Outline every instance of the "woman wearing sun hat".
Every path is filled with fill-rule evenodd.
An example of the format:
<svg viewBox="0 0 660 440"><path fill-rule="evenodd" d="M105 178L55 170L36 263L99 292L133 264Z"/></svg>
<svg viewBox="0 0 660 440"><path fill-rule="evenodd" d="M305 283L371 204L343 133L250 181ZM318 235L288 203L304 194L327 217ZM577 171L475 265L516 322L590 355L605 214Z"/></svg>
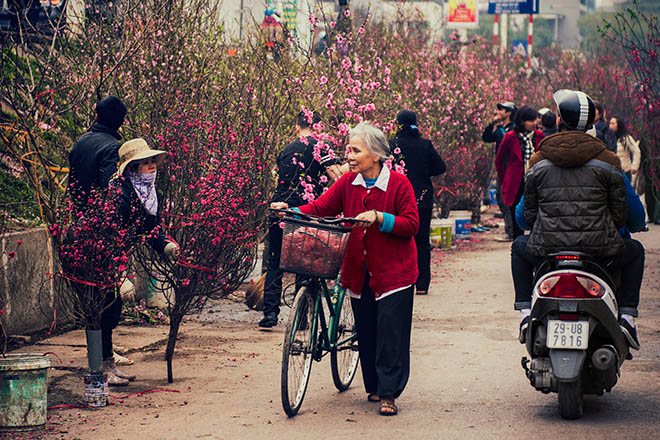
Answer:
<svg viewBox="0 0 660 440"><path fill-rule="evenodd" d="M117 231L122 231L124 235L122 239L126 246L131 248L141 242L141 237L145 237L155 251L174 260L179 256L179 245L166 241L165 234L160 226L161 222L158 212L159 205L155 185L158 164L162 163L166 151L152 150L144 139L137 138L125 142L119 149L119 158L118 171L110 182L110 196L115 208L114 212L117 217ZM127 385L130 380L134 380L136 376L125 374L115 366L112 350L112 331L117 325L120 319L122 304L120 295L112 295L110 306L103 312L101 320L103 365L103 372L107 374L109 385Z"/></svg>
<svg viewBox="0 0 660 440"><path fill-rule="evenodd" d="M155 187L157 165L162 162L165 152L151 149L144 139L138 138L124 143L118 150L118 170L111 179L108 188L88 194L88 208L76 215L75 223L68 229L60 250L60 260L63 272L75 294L84 297L89 295L93 304L90 309L81 310L89 326L101 330L102 373L107 374L108 386L126 385L136 377L123 372L116 367L113 354L112 331L119 323L122 307L122 299L115 285L121 278L132 249L145 238L157 253L164 254L172 260L178 258L179 248L177 244L166 241L164 231L159 227L158 202ZM97 297L104 306L102 311L97 311ZM90 368L96 368L96 360L90 360Z"/></svg>

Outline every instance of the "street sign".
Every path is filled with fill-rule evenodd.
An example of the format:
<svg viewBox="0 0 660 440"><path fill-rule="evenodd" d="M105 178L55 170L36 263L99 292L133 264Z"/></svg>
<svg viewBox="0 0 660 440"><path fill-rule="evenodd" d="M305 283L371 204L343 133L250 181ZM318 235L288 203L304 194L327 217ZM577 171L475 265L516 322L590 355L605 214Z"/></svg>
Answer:
<svg viewBox="0 0 660 440"><path fill-rule="evenodd" d="M478 28L478 15L477 0L449 0L449 13L447 17L447 26L450 28Z"/></svg>
<svg viewBox="0 0 660 440"><path fill-rule="evenodd" d="M523 1L515 0L489 0L488 7L488 14L539 14L539 0L527 0Z"/></svg>

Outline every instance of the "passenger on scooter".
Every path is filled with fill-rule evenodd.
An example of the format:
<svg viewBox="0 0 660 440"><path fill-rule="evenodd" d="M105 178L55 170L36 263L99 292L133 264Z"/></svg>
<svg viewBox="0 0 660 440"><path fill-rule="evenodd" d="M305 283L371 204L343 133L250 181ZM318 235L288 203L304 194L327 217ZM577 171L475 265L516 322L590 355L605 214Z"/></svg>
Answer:
<svg viewBox="0 0 660 440"><path fill-rule="evenodd" d="M531 157L525 185L524 210L526 224L532 226L532 234L518 237L512 245L512 272L516 297L514 308L521 311L520 342L524 343L530 313L534 268L546 255L561 251L579 251L607 260L616 259L622 273L621 286L616 293L620 313L619 324L632 349L640 349L634 317L638 316L639 293L643 276L644 260L644 248L638 241L631 239L629 233L644 230L643 215L638 215L640 201L634 191L626 186L618 158L606 149L602 142L584 133L593 123L595 110L591 100L585 93L561 89L554 96L561 120L559 132L543 140L537 153Z"/></svg>

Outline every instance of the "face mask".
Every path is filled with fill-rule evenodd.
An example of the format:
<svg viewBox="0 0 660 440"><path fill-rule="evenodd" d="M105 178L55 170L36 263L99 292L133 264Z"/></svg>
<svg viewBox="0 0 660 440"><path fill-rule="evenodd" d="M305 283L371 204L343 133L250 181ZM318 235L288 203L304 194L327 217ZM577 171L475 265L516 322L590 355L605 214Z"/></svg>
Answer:
<svg viewBox="0 0 660 440"><path fill-rule="evenodd" d="M151 173L141 174L137 173L132 176L135 182L136 181L140 183L138 184L145 185L153 185L156 179L157 175L157 171L155 171Z"/></svg>
<svg viewBox="0 0 660 440"><path fill-rule="evenodd" d="M129 177L138 196L146 211L151 215L155 215L157 210L158 204L154 183L156 179L157 173L156 171L152 173L140 174L129 174Z"/></svg>

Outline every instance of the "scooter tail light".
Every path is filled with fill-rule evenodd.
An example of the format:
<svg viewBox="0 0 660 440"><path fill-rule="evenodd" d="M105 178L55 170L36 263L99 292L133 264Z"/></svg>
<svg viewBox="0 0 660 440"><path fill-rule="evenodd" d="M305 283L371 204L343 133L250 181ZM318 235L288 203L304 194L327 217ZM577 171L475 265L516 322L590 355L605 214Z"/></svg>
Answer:
<svg viewBox="0 0 660 440"><path fill-rule="evenodd" d="M603 286L602 286L596 281L590 278L581 276L576 276L577 280L592 297L597 298L604 296L605 290Z"/></svg>
<svg viewBox="0 0 660 440"><path fill-rule="evenodd" d="M592 279L587 277L581 276L571 273L564 273L546 278L537 289L539 295L544 297L563 298L598 298L603 296L605 289L599 283Z"/></svg>
<svg viewBox="0 0 660 440"><path fill-rule="evenodd" d="M554 286L560 280L560 276L552 276L554 277L549 277L544 280L541 284L538 289L539 293L539 295L544 296L549 294Z"/></svg>

